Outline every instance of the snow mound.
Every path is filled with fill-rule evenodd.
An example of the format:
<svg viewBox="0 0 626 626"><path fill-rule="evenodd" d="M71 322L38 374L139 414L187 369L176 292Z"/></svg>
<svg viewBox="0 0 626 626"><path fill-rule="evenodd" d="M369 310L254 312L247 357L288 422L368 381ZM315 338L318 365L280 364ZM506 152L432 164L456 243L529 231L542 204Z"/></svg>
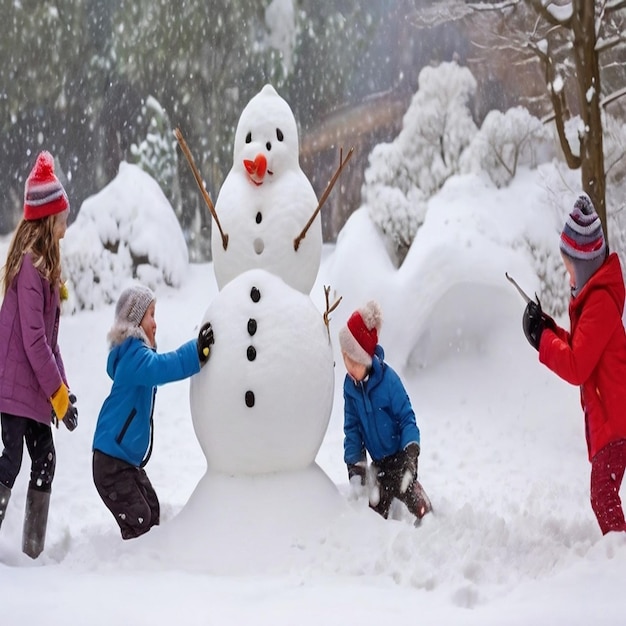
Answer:
<svg viewBox="0 0 626 626"><path fill-rule="evenodd" d="M67 308L72 312L83 309L94 309L114 301L128 282L138 280L154 289L162 284L177 287L184 281L188 264L188 251L182 231L172 208L156 181L136 165L122 162L117 177L97 194L85 200L74 223L69 227L62 243L63 264L70 294Z"/></svg>

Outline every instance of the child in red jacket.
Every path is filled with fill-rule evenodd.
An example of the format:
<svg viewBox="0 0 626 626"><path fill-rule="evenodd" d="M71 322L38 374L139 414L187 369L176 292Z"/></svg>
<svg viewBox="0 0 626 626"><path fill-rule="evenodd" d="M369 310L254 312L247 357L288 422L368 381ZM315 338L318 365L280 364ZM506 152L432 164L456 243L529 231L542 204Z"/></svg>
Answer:
<svg viewBox="0 0 626 626"><path fill-rule="evenodd" d="M570 278L571 294L569 313L571 328L569 332L559 326L542 311L538 302L529 302L524 313L523 326L527 339L539 351L539 360L564 380L580 387L589 459L591 463L591 505L603 534L613 531L626 531L626 524L619 493L626 466L626 335L622 319L625 296L625 288L620 261L615 252L609 255L599 218L588 196L582 194L576 201L561 234L560 247L562 257Z"/></svg>

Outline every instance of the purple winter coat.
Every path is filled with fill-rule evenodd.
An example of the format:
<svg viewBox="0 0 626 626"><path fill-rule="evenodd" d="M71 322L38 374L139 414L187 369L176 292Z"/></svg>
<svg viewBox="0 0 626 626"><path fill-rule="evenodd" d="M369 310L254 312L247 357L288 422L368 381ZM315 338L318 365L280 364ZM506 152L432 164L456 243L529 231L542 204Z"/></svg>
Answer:
<svg viewBox="0 0 626 626"><path fill-rule="evenodd" d="M28 417L45 424L50 424L52 407L49 399L63 383L67 384L63 363L57 342L60 308L59 286L52 288L49 282L35 268L30 254L25 254L19 271L5 295L0 311L0 411L22 417Z"/></svg>

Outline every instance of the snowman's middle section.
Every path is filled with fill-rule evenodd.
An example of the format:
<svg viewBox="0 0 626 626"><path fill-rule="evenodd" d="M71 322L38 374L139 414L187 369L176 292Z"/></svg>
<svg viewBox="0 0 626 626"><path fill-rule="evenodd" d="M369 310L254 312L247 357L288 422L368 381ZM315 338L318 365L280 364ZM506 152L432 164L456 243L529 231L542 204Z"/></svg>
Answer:
<svg viewBox="0 0 626 626"><path fill-rule="evenodd" d="M333 352L323 317L308 296L290 287L280 278L265 270L254 269L237 276L224 287L206 311L203 321L211 321L216 339L209 360L200 373L192 378L190 392L192 418L197 437L206 457L209 469L230 474L255 474L303 469L315 461L329 422L334 394L334 375Z"/></svg>

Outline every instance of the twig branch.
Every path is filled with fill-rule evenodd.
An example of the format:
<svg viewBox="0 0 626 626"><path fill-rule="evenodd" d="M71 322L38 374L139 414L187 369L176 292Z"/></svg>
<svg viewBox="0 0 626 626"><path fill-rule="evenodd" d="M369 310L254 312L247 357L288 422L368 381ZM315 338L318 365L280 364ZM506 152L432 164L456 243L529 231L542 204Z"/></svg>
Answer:
<svg viewBox="0 0 626 626"><path fill-rule="evenodd" d="M195 179L212 216L216 223L220 233L224 250L227 250L228 240L228 235L224 233L216 213L214 205L204 185L202 178L187 144L180 129L176 128L174 133L183 152L186 157Z"/></svg>
<svg viewBox="0 0 626 626"><path fill-rule="evenodd" d="M344 165L350 160L355 148L351 147L344 161L342 154L342 148L340 151L340 163L335 173L328 184L320 200L316 209L299 236L294 239L294 250L298 251L300 243L305 237L308 230L317 216L340 175L342 173Z"/></svg>
<svg viewBox="0 0 626 626"><path fill-rule="evenodd" d="M323 315L324 322L327 328L328 337L330 342L330 331L329 327L330 319L330 315L339 305L342 299L342 296L335 300L335 301L331 306L329 299L330 290L330 286L324 286L325 299L326 303L326 309Z"/></svg>

